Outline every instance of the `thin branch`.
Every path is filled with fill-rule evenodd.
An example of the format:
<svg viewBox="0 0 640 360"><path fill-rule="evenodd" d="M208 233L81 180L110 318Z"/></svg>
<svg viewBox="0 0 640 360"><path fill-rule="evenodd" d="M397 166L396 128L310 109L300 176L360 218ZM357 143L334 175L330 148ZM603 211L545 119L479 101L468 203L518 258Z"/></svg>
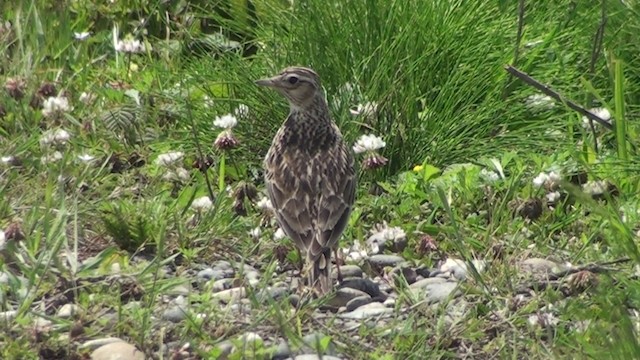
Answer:
<svg viewBox="0 0 640 360"><path fill-rule="evenodd" d="M527 74L510 65L505 65L505 70L514 76L543 93L549 96L557 101L567 105L568 107L591 120L595 121L604 127L609 130L613 130L613 125L592 113L583 107L569 99L564 97L557 92L553 90L548 86L536 80Z"/></svg>

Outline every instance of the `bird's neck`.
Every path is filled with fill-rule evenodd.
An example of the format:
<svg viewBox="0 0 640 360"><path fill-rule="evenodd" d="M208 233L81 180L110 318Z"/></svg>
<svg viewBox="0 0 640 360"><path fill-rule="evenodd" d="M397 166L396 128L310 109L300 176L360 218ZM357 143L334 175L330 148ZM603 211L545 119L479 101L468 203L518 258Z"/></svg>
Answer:
<svg viewBox="0 0 640 360"><path fill-rule="evenodd" d="M340 134L336 132L336 129L332 121L326 100L322 97L317 97L307 106L295 106L291 105L290 113L287 119L283 125L283 136L281 140L283 145L297 148L311 152L323 149L334 144L340 138Z"/></svg>

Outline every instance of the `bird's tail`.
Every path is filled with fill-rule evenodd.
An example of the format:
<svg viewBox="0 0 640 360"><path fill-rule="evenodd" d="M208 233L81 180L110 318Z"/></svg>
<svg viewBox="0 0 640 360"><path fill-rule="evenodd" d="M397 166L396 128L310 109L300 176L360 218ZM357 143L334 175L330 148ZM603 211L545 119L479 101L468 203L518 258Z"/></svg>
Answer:
<svg viewBox="0 0 640 360"><path fill-rule="evenodd" d="M330 260L331 250L327 249L320 254L317 259L309 259L310 267L308 274L308 285L313 288L317 295L320 296L326 295L332 291L332 283L330 274L331 264Z"/></svg>

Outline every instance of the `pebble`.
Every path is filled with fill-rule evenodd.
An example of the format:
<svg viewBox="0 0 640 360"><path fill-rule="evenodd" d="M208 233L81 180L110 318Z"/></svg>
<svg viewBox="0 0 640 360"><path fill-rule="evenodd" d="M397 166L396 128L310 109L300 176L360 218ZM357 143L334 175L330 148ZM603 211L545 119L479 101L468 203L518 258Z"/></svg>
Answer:
<svg viewBox="0 0 640 360"><path fill-rule="evenodd" d="M225 279L233 276L232 270L230 275L229 272L222 270L215 270L211 268L207 268L207 269L202 270L197 273L197 278L202 281L217 280Z"/></svg>
<svg viewBox="0 0 640 360"><path fill-rule="evenodd" d="M278 344L274 351L271 355L271 359L274 360L283 360L291 357L292 353L291 352L291 348L287 341L285 340L281 340Z"/></svg>
<svg viewBox="0 0 640 360"><path fill-rule="evenodd" d="M165 320L175 323L177 323L185 319L187 315L187 311L188 311L184 305L175 305L163 311L162 318Z"/></svg>
<svg viewBox="0 0 640 360"><path fill-rule="evenodd" d="M458 280L462 281L466 279L470 270L468 268L466 262L460 259L449 258L441 265L439 270L443 273L448 273L454 276ZM482 260L475 260L475 259L471 261L476 270L480 273L484 270L486 266L486 262Z"/></svg>
<svg viewBox="0 0 640 360"><path fill-rule="evenodd" d="M363 271L359 266L355 265L344 265L340 266L340 271L342 275L343 279L353 277L358 278L362 278L363 274ZM337 270L333 271L332 272L332 277L337 278Z"/></svg>
<svg viewBox="0 0 640 360"><path fill-rule="evenodd" d="M69 303L63 305L58 309L57 313L57 317L62 318L70 318L74 316L80 312L80 308L77 305Z"/></svg>
<svg viewBox="0 0 640 360"><path fill-rule="evenodd" d="M0 322L7 322L11 321L16 318L18 312L15 310L10 310L8 311L0 312Z"/></svg>
<svg viewBox="0 0 640 360"><path fill-rule="evenodd" d="M118 342L125 342L125 341L119 338L115 337L105 337L107 338L102 338L91 340L89 340L85 342L79 346L79 349L85 349L94 350L102 346L113 343Z"/></svg>
<svg viewBox="0 0 640 360"><path fill-rule="evenodd" d="M409 286L410 288L415 289L425 288L427 286L431 284L439 283L443 283L447 281L446 279L438 277L433 277L435 278L428 278L417 281Z"/></svg>
<svg viewBox="0 0 640 360"><path fill-rule="evenodd" d="M369 279L359 278L349 278L351 279L346 279L340 284L340 288L350 288L354 289L359 290L368 294L375 299L381 299L383 302L387 296L380 290L380 286L376 283Z"/></svg>
<svg viewBox="0 0 640 360"><path fill-rule="evenodd" d="M324 353L329 355L336 354L336 348L334 342L329 338L328 344L324 343L327 337L324 333L320 332L314 332L303 336L302 340L305 346L303 349L308 352Z"/></svg>
<svg viewBox="0 0 640 360"><path fill-rule="evenodd" d="M212 285L212 291L214 292L218 292L229 289L233 287L234 279L230 278L227 278L223 279L215 280Z"/></svg>
<svg viewBox="0 0 640 360"><path fill-rule="evenodd" d="M246 295L246 289L243 287L236 287L238 288L233 288L213 293L212 296L214 298L228 303L236 301L245 297Z"/></svg>
<svg viewBox="0 0 640 360"><path fill-rule="evenodd" d="M234 350L234 346L230 341L226 340L225 340L216 345L217 349L220 351L219 356L220 359L226 359L229 354Z"/></svg>
<svg viewBox="0 0 640 360"><path fill-rule="evenodd" d="M290 357L285 360L342 360L341 358L334 356L327 355L309 354L302 354L294 357Z"/></svg>
<svg viewBox="0 0 640 360"><path fill-rule="evenodd" d="M331 298L327 301L326 305L335 308L339 308L347 305L348 302L355 298L362 297L366 297L370 299L371 297L366 293L360 290L346 287L345 288L341 288L337 290Z"/></svg>
<svg viewBox="0 0 640 360"><path fill-rule="evenodd" d="M426 299L428 303L440 302L450 297L451 295L456 296L462 293L457 289L458 283L454 282L443 282L441 283L433 283L428 285L422 289L413 291L418 292L426 291Z"/></svg>
<svg viewBox="0 0 640 360"><path fill-rule="evenodd" d="M370 257L366 260L370 263L369 264L376 268L380 269L389 266L394 267L401 263L405 262L405 259L403 257L396 255L378 254Z"/></svg>
<svg viewBox="0 0 640 360"><path fill-rule="evenodd" d="M346 307L346 311L352 311L364 305L366 305L372 302L373 301L371 297L367 294L364 294L366 295L356 297L347 302Z"/></svg>
<svg viewBox="0 0 640 360"><path fill-rule="evenodd" d="M392 313L394 309L386 308L383 304L376 302L372 302L372 303L362 306L352 311L344 313L339 315L339 317L347 319L364 319Z"/></svg>
<svg viewBox="0 0 640 360"><path fill-rule="evenodd" d="M125 342L120 341L107 344L100 347L93 351L91 355L91 360L145 360L145 355L134 346Z"/></svg>
<svg viewBox="0 0 640 360"><path fill-rule="evenodd" d="M181 284L178 285L168 290L165 294L168 295L174 295L174 296L178 295L183 296L188 296L191 292L191 290L187 285Z"/></svg>
<svg viewBox="0 0 640 360"><path fill-rule="evenodd" d="M562 265L550 260L539 258L530 258L521 262L519 267L522 271L530 273L536 275L545 275L550 274L557 271L561 271L567 268Z"/></svg>

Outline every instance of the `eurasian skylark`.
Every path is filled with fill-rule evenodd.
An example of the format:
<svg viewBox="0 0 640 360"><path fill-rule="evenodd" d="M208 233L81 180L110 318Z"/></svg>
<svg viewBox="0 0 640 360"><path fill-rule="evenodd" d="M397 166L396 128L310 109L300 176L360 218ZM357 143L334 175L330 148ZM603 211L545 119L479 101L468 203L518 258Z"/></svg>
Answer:
<svg viewBox="0 0 640 360"><path fill-rule="evenodd" d="M264 162L266 184L269 197L275 209L277 221L286 234L292 239L302 254L306 254L306 270L308 278L308 285L313 287L320 296L332 292L331 270L331 251L336 251L340 237L347 224L355 196L356 179L353 158L349 148L344 142L340 131L331 118L327 103L322 91L319 77L313 70L302 67L288 67L276 76L256 81L256 84L272 88L287 98L290 106L290 113L276 134Z"/></svg>

